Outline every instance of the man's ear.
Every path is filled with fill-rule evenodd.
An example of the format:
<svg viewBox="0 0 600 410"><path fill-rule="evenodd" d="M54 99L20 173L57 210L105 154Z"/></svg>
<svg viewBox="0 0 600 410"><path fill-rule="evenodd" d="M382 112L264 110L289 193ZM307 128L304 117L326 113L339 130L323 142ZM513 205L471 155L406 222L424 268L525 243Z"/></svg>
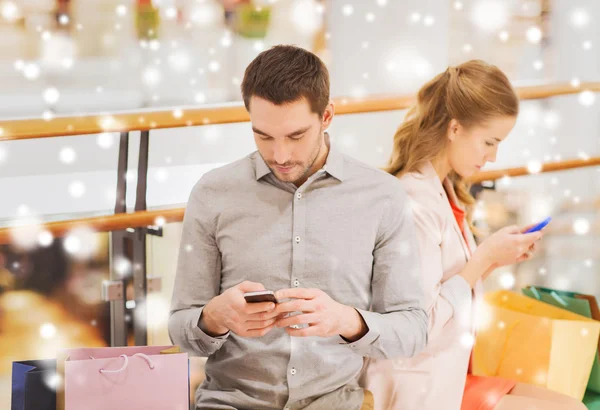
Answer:
<svg viewBox="0 0 600 410"><path fill-rule="evenodd" d="M335 106L334 102L330 100L324 111L322 118L322 125L324 130L328 130L327 129L330 125L333 119L335 112Z"/></svg>

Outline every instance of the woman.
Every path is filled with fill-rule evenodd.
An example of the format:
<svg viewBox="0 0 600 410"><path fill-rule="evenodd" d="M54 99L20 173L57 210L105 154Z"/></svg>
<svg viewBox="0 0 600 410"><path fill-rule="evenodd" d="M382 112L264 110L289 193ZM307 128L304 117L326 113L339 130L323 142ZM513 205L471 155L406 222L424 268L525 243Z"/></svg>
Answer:
<svg viewBox="0 0 600 410"><path fill-rule="evenodd" d="M514 126L518 112L519 100L506 77L497 67L475 60L448 69L423 86L418 94L417 103L410 111L395 135L392 157L387 171L400 178L411 200L417 228L428 313L430 318L428 346L423 353L414 358L391 360L370 360L366 365L362 380L364 387L374 393L376 409L387 410L454 410L585 409L583 404L572 398L541 388L498 378L467 376L472 348L475 300L481 299L483 292L482 283L495 268L523 261L531 257L541 233L522 234L523 229L508 226L492 235L476 248L466 211L474 203L465 180L481 169L488 162L494 162L500 142L505 139Z"/></svg>

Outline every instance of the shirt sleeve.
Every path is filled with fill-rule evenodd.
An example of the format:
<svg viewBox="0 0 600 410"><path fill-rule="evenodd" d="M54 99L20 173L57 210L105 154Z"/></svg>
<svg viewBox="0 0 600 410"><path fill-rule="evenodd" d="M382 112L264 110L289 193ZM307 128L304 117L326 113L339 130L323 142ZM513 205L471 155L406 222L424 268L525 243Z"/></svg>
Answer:
<svg viewBox="0 0 600 410"><path fill-rule="evenodd" d="M412 212L407 196L399 180L394 186L395 190L387 199L380 225L379 231L373 254L374 258L372 277L372 302L370 311L358 309L368 327L368 333L358 341L348 344L349 348L354 350L359 354L380 358L412 357L418 354L427 344L427 321L420 261L416 247L417 240Z"/></svg>
<svg viewBox="0 0 600 410"><path fill-rule="evenodd" d="M220 293L221 273L221 257L215 238L216 220L217 216L206 203L207 196L211 193L202 187L202 179L194 188L190 196L185 213L178 259L168 328L171 341L185 350L196 355L207 357L219 350L226 341L229 333L219 337L211 337L200 328L199 324L203 309L206 304Z"/></svg>
<svg viewBox="0 0 600 410"><path fill-rule="evenodd" d="M446 281L443 281L444 271L441 245L443 228L440 221L438 221L430 208L415 201L411 201L415 223L418 248L425 295L426 308L429 319L428 325L429 343L435 342L442 333L444 329L459 312L468 316L472 306L472 289L462 276L456 275Z"/></svg>

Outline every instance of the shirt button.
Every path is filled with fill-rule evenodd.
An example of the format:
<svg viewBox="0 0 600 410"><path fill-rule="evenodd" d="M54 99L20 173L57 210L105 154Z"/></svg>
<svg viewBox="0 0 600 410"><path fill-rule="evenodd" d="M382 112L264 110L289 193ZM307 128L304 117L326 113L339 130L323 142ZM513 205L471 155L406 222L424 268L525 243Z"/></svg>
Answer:
<svg viewBox="0 0 600 410"><path fill-rule="evenodd" d="M296 195L297 199L301 199L302 197L302 193L298 192Z"/></svg>
<svg viewBox="0 0 600 410"><path fill-rule="evenodd" d="M301 239L300 236L296 236L295 238L295 242L298 243L300 243Z"/></svg>
<svg viewBox="0 0 600 410"><path fill-rule="evenodd" d="M297 287L299 286L299 281L297 280L294 281L294 286Z"/></svg>
<svg viewBox="0 0 600 410"><path fill-rule="evenodd" d="M296 369L294 368L292 368L290 372L293 376L294 375L296 374Z"/></svg>

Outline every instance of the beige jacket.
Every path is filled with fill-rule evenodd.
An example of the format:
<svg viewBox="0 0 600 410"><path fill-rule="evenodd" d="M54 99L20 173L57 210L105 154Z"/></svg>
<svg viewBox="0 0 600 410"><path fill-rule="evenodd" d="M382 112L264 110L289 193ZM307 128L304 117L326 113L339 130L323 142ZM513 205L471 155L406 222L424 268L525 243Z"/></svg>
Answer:
<svg viewBox="0 0 600 410"><path fill-rule="evenodd" d="M401 180L411 200L415 220L425 291L426 306L429 319L429 334L427 347L421 354L413 358L390 360L379 360L371 359L366 362L361 379L362 385L373 393L376 410L458 410L461 404L472 345L474 325L473 307L483 294L483 287L480 280L473 291L464 279L457 275L464 267L476 245L467 223L465 228L468 244L464 239L450 206L448 195L455 204L459 204L451 182L447 179L442 183L431 164L427 163L420 171L404 175Z"/></svg>

